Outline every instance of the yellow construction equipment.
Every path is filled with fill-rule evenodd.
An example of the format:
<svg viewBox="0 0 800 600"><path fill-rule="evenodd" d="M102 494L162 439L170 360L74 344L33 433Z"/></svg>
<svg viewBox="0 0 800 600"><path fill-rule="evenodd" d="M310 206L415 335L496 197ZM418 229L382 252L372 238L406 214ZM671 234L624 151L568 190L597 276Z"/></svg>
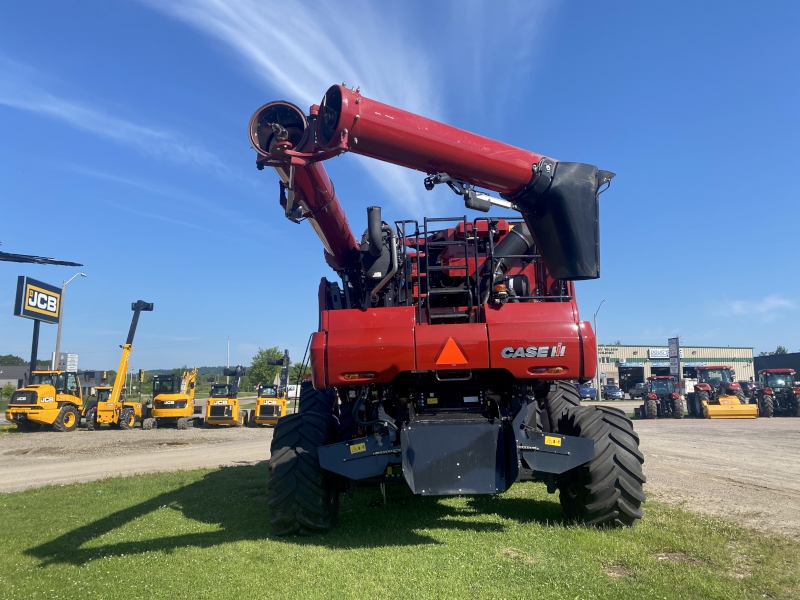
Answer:
<svg viewBox="0 0 800 600"><path fill-rule="evenodd" d="M285 350L282 358L268 358L268 364L282 366L277 384L259 384L255 408L250 414L248 426L276 425L279 419L287 414L287 400L288 376L290 361L288 350Z"/></svg>
<svg viewBox="0 0 800 600"><path fill-rule="evenodd" d="M206 404L205 424L214 426L225 425L239 427L243 426L247 421L247 411L241 410L238 395L239 386L246 371L247 370L239 364L235 369L225 368L223 373L227 377L235 377L232 383L219 383L212 386L211 392Z"/></svg>
<svg viewBox="0 0 800 600"><path fill-rule="evenodd" d="M741 419L758 417L758 406L754 404L749 404L739 384L734 381L733 369L729 366L707 366L703 367L697 367L698 381L694 388L694 392L689 395L689 400L693 405L693 414L707 418L736 418Z"/></svg>
<svg viewBox="0 0 800 600"><path fill-rule="evenodd" d="M145 417L142 421L142 429L148 430L167 425L174 425L179 429L186 429L191 425L195 425L197 419L192 418L195 413L194 399L197 374L197 366L191 372L185 371L180 378L177 374L155 375L153 382L153 399L152 406L147 409Z"/></svg>
<svg viewBox="0 0 800 600"><path fill-rule="evenodd" d="M141 420L143 416L142 404L138 402L127 401L124 397L124 383L129 364L129 360L132 349L132 344L138 323L140 313L144 311L148 312L153 310L153 303L148 303L140 300L132 304L132 309L134 313L126 342L122 347L122 353L113 387L105 386L96 386L96 404L86 411L86 424L88 430L95 430L102 424L107 424L112 427L125 430L133 428L137 420Z"/></svg>
<svg viewBox="0 0 800 600"><path fill-rule="evenodd" d="M32 372L28 384L13 393L6 409L5 418L22 430L31 431L37 430L44 426L52 426L53 430L61 432L73 431L77 429L83 412L82 392L77 372L42 370Z"/></svg>

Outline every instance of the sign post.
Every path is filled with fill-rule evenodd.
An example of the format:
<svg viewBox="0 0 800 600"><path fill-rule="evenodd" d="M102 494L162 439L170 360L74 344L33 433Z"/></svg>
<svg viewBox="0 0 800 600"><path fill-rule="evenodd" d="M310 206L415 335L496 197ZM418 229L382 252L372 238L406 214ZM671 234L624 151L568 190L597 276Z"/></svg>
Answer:
<svg viewBox="0 0 800 600"><path fill-rule="evenodd" d="M670 368L670 374L677 378L676 379L679 390L681 389L681 382L682 376L680 362L680 356L679 337L668 338L668 349Z"/></svg>
<svg viewBox="0 0 800 600"><path fill-rule="evenodd" d="M31 354L30 373L38 368L38 347L40 323L58 324L60 320L61 290L56 287L25 276L18 277L13 315L34 320Z"/></svg>

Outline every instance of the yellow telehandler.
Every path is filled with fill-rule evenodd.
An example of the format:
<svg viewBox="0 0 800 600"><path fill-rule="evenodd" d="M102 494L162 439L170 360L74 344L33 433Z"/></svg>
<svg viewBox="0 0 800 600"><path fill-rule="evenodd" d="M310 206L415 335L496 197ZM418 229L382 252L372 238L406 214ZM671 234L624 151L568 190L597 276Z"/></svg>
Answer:
<svg viewBox="0 0 800 600"><path fill-rule="evenodd" d="M80 422L84 405L79 378L76 372L62 371L43 370L31 372L28 384L14 392L9 401L4 417L21 430L34 431L44 426L51 426L54 431L64 432L76 430Z"/></svg>
<svg viewBox="0 0 800 600"><path fill-rule="evenodd" d="M276 425L279 419L287 414L287 402L288 376L290 361L288 350L285 350L283 357L278 359L268 358L268 364L281 366L279 384L260 384L258 388L255 409L249 414L248 426Z"/></svg>
<svg viewBox="0 0 800 600"><path fill-rule="evenodd" d="M128 370L130 355L132 351L132 345L138 323L140 313L144 311L149 312L153 310L153 303L148 303L140 300L132 304L133 316L126 343L122 346L122 353L113 387L107 386L96 386L96 403L86 411L86 425L88 430L95 430L102 424L107 424L114 428L126 430L133 428L137 420L141 420L143 416L143 410L141 402L128 401L123 397L125 377Z"/></svg>
<svg viewBox="0 0 800 600"><path fill-rule="evenodd" d="M197 366L191 372L186 371L180 376L175 374L155 375L153 381L153 399L152 406L146 409L145 417L142 421L142 429L148 430L167 425L174 425L179 429L185 429L196 424L194 399L197 375Z"/></svg>
<svg viewBox="0 0 800 600"><path fill-rule="evenodd" d="M225 377L234 376L233 383L219 383L212 386L211 392L206 404L205 419L205 424L213 426L226 425L240 427L247 423L247 411L241 410L238 398L238 392L241 380L247 370L239 364L235 369L225 368L224 373Z"/></svg>

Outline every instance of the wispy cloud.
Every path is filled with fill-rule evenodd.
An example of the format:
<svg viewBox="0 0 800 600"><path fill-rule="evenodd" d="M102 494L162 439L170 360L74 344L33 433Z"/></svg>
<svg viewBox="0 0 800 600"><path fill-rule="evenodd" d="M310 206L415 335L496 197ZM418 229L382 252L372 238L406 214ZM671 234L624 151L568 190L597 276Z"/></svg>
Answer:
<svg viewBox="0 0 800 600"><path fill-rule="evenodd" d="M26 65L0 56L0 105L30 112L63 122L76 129L106 138L127 147L133 147L142 152L180 164L192 164L224 173L229 170L214 154L200 147L183 142L177 133L170 131L142 125L108 114L101 109L79 101L62 97L51 93L35 82L42 78L32 69Z"/></svg>
<svg viewBox="0 0 800 600"><path fill-rule="evenodd" d="M733 316L754 317L766 322L776 319L787 311L796 310L798 307L797 301L777 295L770 295L758 300L723 300L719 308L721 316Z"/></svg>
<svg viewBox="0 0 800 600"><path fill-rule="evenodd" d="M281 96L298 103L304 108L319 102L328 86L345 81L352 85L360 85L365 95L432 118L441 118L438 108L439 84L419 39L414 38L410 27L404 31L399 17L385 2L379 5L362 2L349 3L346 10L334 3L292 4L276 13L275 5L257 0L178 0L170 3L150 0L144 2L221 40L237 52L251 71L272 89L280 90ZM365 160L359 162L387 193L398 202L417 213L433 199L424 192L421 174L374 160Z"/></svg>

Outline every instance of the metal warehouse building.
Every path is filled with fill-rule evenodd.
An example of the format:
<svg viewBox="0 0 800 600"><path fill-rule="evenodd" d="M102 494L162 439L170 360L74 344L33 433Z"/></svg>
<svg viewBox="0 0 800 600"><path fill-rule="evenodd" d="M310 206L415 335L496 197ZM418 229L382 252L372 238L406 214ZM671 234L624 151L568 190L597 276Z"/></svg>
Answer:
<svg viewBox="0 0 800 600"><path fill-rule="evenodd" d="M669 375L669 359L667 346L604 345L598 345L598 353L601 384L616 384L625 391L636 384L643 382L651 375ZM696 379L696 367L715 365L730 365L735 372L737 380L748 381L755 378L753 348L742 347L682 346L680 350L680 360L684 379L691 380Z"/></svg>

